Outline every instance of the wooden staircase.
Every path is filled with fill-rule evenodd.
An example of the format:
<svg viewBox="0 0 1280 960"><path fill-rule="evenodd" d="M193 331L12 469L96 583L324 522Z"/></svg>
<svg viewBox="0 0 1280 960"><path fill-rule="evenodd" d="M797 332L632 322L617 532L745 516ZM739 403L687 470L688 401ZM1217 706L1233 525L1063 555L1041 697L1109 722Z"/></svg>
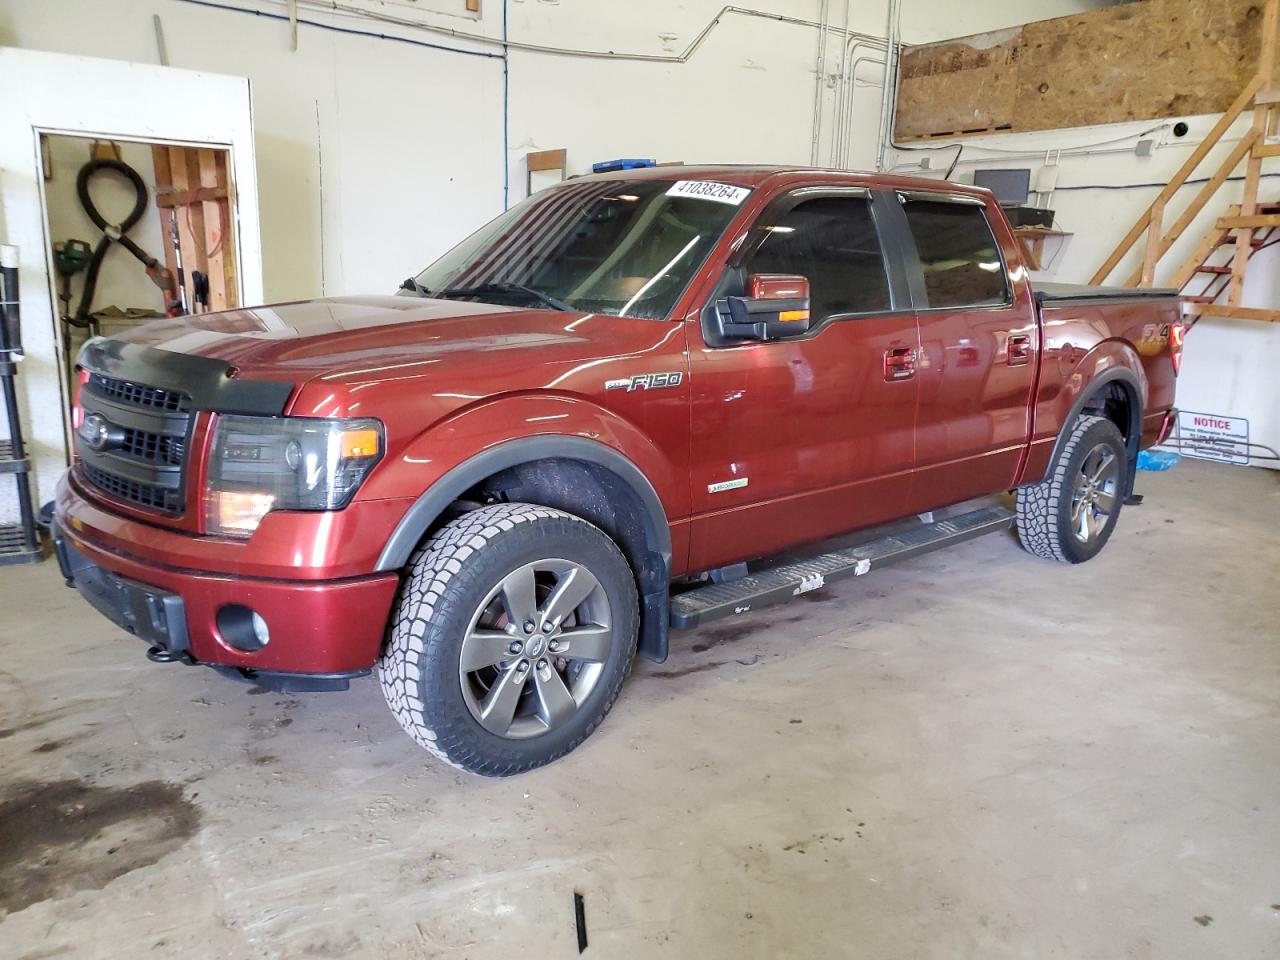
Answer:
<svg viewBox="0 0 1280 960"><path fill-rule="evenodd" d="M1103 283L1145 234L1142 264L1123 282L1128 287L1154 287L1157 268L1165 255L1239 167L1244 164L1244 186L1241 202L1227 207L1187 259L1174 272L1166 284L1182 291L1191 325L1203 315L1280 323L1280 309L1247 308L1241 305L1247 264L1259 251L1280 242L1280 202L1259 200L1263 160L1280 156L1280 89L1275 82L1277 45L1280 40L1280 0L1267 0L1261 32L1262 40L1258 72L1091 278L1094 284ZM1248 109L1253 110L1253 121L1248 130L1173 222L1165 229L1166 207L1235 122Z"/></svg>

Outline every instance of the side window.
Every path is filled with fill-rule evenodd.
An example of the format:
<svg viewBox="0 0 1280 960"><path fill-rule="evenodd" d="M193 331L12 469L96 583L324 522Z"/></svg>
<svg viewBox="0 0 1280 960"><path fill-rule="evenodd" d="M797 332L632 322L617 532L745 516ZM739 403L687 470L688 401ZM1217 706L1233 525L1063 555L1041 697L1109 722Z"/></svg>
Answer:
<svg viewBox="0 0 1280 960"><path fill-rule="evenodd" d="M805 276L810 281L811 315L815 324L834 315L889 311L890 302L883 254L871 215L869 199L858 197L829 196L803 201L772 224L765 224L766 238L744 265L747 273L779 273Z"/></svg>
<svg viewBox="0 0 1280 960"><path fill-rule="evenodd" d="M994 237L982 208L976 205L915 199L905 200L904 208L923 270L929 308L1004 305L1010 298L1004 266Z"/></svg>

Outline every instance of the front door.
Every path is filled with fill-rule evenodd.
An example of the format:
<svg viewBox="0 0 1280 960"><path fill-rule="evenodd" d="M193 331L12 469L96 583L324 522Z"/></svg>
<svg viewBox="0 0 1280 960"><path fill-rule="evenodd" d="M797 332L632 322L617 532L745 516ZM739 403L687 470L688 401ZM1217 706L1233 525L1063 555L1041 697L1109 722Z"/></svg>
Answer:
<svg viewBox="0 0 1280 960"><path fill-rule="evenodd" d="M802 275L811 283L811 327L807 333L783 340L718 344L704 316L702 337L691 331L692 443L691 569L708 569L900 516L906 510L913 457L917 384L910 364L920 346L902 275L888 268L877 225L879 204L890 196L872 197L866 190L815 188L797 190L767 207L717 291L717 296L741 295L746 276L764 273Z"/></svg>

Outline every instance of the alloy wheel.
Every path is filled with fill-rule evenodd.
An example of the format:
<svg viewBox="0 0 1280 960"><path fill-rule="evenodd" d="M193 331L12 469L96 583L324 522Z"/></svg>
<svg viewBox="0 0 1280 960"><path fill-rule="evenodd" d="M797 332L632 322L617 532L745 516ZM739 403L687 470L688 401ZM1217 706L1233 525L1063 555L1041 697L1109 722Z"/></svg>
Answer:
<svg viewBox="0 0 1280 960"><path fill-rule="evenodd" d="M1081 468L1074 481L1071 499L1071 520L1073 535L1082 543L1089 543L1102 532L1116 509L1120 474L1120 461L1109 443L1099 443L1092 448L1083 460Z"/></svg>
<svg viewBox="0 0 1280 960"><path fill-rule="evenodd" d="M461 646L459 674L463 697L473 717L490 733L509 739L524 739L545 734L568 721L598 684L612 644L611 611L607 595L596 577L583 565L563 559L545 559L526 564L510 572L492 588L472 616Z"/></svg>

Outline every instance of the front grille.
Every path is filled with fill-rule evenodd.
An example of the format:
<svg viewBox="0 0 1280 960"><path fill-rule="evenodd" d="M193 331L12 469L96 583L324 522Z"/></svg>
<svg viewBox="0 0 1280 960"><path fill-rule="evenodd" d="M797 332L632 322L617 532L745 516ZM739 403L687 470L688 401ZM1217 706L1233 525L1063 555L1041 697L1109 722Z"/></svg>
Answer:
<svg viewBox="0 0 1280 960"><path fill-rule="evenodd" d="M148 508L170 513L180 513L183 506L183 496L181 490L167 489L152 485L136 482L87 464L82 464L84 475L91 483L114 497Z"/></svg>
<svg viewBox="0 0 1280 960"><path fill-rule="evenodd" d="M185 450L185 443L183 438L169 436L133 429L125 429L122 451L139 459L152 463L181 466Z"/></svg>
<svg viewBox="0 0 1280 960"><path fill-rule="evenodd" d="M111 497L150 510L172 515L182 514L185 504L185 457L192 420L190 398L184 393L110 377L92 371L80 397L84 415L83 425L74 440L84 480ZM89 442L99 443L97 450Z"/></svg>
<svg viewBox="0 0 1280 960"><path fill-rule="evenodd" d="M171 412L189 411L189 398L183 394L159 388L147 386L92 373L89 382L99 393L108 398L124 404Z"/></svg>

